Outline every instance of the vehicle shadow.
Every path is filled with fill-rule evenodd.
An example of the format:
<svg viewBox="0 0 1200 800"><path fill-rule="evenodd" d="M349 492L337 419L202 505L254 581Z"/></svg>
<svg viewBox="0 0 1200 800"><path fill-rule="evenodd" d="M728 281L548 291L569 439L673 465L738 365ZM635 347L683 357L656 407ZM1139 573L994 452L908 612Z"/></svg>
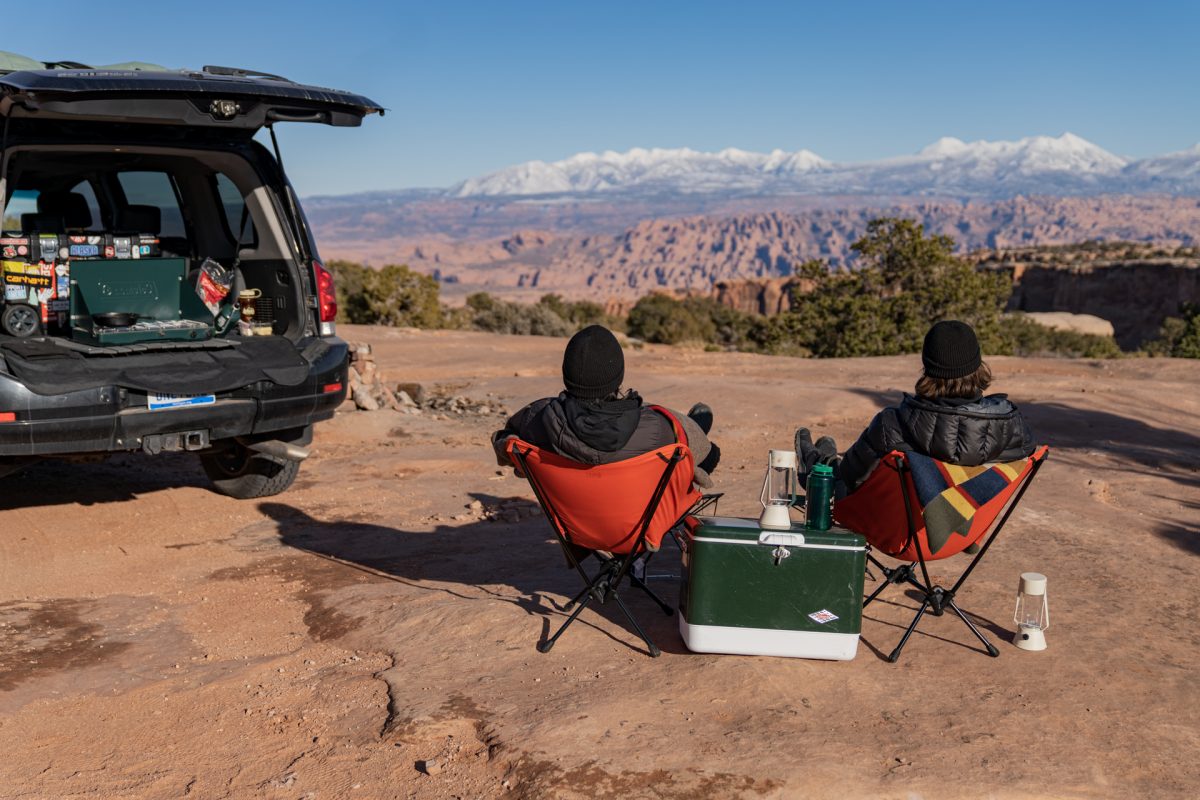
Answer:
<svg viewBox="0 0 1200 800"><path fill-rule="evenodd" d="M530 647L549 636L569 616L562 606L584 586L577 573L570 568L544 517L531 515L536 504L522 498L501 498L480 494L474 496L490 509L500 502L499 519L472 520L453 525L438 525L431 531L407 531L383 525L344 520L322 520L283 502L263 502L257 507L275 522L281 544L420 589L444 592L464 602L464 613L471 613L468 604L479 600L511 602L529 616L540 617L540 635L529 632ZM598 633L642 653L645 646L615 604L591 602L565 636L594 636ZM625 584L620 595L650 637L664 652L687 653L677 632L677 618L667 616L646 595ZM677 602L677 583L669 580L654 581L652 587L670 606ZM652 563L660 572L679 556L666 546ZM621 631L617 636L592 621L597 613ZM519 596L495 591L496 586L512 587ZM595 560L585 560L584 568L593 573Z"/></svg>
<svg viewBox="0 0 1200 800"><path fill-rule="evenodd" d="M92 463L49 459L36 462L21 470L0 479L0 511L67 504L91 505L129 501L150 493L181 487L210 487L210 483L202 471L195 455L188 453L174 453L152 456L139 453L120 453Z"/></svg>

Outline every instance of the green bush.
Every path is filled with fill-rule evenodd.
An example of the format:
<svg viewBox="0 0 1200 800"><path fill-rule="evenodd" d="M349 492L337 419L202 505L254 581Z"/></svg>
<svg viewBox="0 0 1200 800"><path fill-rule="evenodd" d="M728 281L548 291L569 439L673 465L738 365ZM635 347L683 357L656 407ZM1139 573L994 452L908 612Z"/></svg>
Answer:
<svg viewBox="0 0 1200 800"><path fill-rule="evenodd" d="M1034 356L1052 356L1086 358L1115 358L1124 355L1112 337L1049 328L1019 313L1004 315L1001 332L996 336L997 343L988 353L999 355Z"/></svg>
<svg viewBox="0 0 1200 800"><path fill-rule="evenodd" d="M505 334L551 336L570 336L575 330L573 325L555 312L549 305L540 303L527 305L504 301L485 293L476 293L467 297L467 305L473 312L472 323L474 327L489 332Z"/></svg>
<svg viewBox="0 0 1200 800"><path fill-rule="evenodd" d="M621 329L625 326L623 319L605 313L603 306L591 301L567 301L557 294L546 294L538 301L538 305L546 307L559 317L569 323L574 329L578 330L593 324L599 324L612 329Z"/></svg>
<svg viewBox="0 0 1200 800"><path fill-rule="evenodd" d="M626 322L629 335L653 343L676 344L687 342L713 342L717 334L716 326L709 316L697 312L686 303L664 294L655 293L641 297L629 313Z"/></svg>
<svg viewBox="0 0 1200 800"><path fill-rule="evenodd" d="M413 271L403 265L389 265L377 270L352 262L332 261L327 265L334 274L339 306L338 320L355 324L372 324L426 328L442 327L443 313L439 300L439 287L437 281L430 277Z"/></svg>
<svg viewBox="0 0 1200 800"><path fill-rule="evenodd" d="M778 333L792 344L823 358L888 355L919 351L930 324L943 319L959 319L975 327L986 353L1004 351L1000 314L1011 292L1010 277L999 271L981 271L953 255L953 241L947 236L926 234L923 225L909 219L883 218L870 221L866 235L852 245L860 266L852 271L830 272L821 262L809 261L797 268L797 274L816 283L810 294L795 296L792 309L778 325Z"/></svg>
<svg viewBox="0 0 1200 800"><path fill-rule="evenodd" d="M363 291L367 273L371 269L355 262L335 260L324 263L333 275L338 306L338 322L370 324L364 321L369 316Z"/></svg>
<svg viewBox="0 0 1200 800"><path fill-rule="evenodd" d="M1161 327L1158 338L1146 346L1145 350L1149 355L1185 358L1200 358L1200 304L1183 304L1180 308L1181 316L1166 319Z"/></svg>

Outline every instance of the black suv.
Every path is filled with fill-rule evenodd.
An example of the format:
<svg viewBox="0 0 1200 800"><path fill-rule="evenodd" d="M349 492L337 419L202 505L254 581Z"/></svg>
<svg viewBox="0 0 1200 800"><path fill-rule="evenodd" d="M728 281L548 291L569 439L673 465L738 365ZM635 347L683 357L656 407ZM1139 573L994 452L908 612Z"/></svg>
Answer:
<svg viewBox="0 0 1200 800"><path fill-rule="evenodd" d="M127 451L195 451L218 491L241 499L277 494L292 485L311 440L313 422L330 418L346 396L347 345L335 336L336 302L331 274L323 267L298 200L283 171L273 126L283 121L355 126L382 107L361 95L297 84L274 75L220 67L191 71L86 67L75 63L50 63L17 69L0 59L0 198L4 203L0 255L5 289L0 337L0 476L42 457L65 457ZM219 312L196 302L204 266L237 277ZM164 319L142 319L128 310L148 308ZM267 128L274 152L253 137Z"/></svg>

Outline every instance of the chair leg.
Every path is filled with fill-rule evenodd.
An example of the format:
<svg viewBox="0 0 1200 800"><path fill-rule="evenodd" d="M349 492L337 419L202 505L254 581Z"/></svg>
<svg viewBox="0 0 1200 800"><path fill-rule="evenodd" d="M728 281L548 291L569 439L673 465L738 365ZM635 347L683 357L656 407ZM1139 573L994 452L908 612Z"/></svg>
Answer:
<svg viewBox="0 0 1200 800"><path fill-rule="evenodd" d="M888 661L894 664L898 659L901 652L931 603L927 596L920 608L907 629L899 643L889 656Z"/></svg>
<svg viewBox="0 0 1200 800"><path fill-rule="evenodd" d="M951 610L962 620L985 647L989 655L993 657L998 657L999 651L986 637L955 603L953 598L948 598L947 604Z"/></svg>
<svg viewBox="0 0 1200 800"><path fill-rule="evenodd" d="M570 611L583 597L591 592L592 586L588 585L574 597L563 606L563 611Z"/></svg>
<svg viewBox="0 0 1200 800"><path fill-rule="evenodd" d="M588 586L584 598L554 635L545 641L537 644L537 650L542 653L548 653L562 633L572 624L591 600L591 592L592 586Z"/></svg>
<svg viewBox="0 0 1200 800"><path fill-rule="evenodd" d="M641 579L631 576L631 581L633 585L640 589L652 599L662 610L666 616L673 616L674 610Z"/></svg>
<svg viewBox="0 0 1200 800"><path fill-rule="evenodd" d="M613 592L611 596L628 619L635 630L645 643L651 657L657 657L662 653L659 649L648 636L644 631L636 619L626 606L617 593Z"/></svg>
<svg viewBox="0 0 1200 800"><path fill-rule="evenodd" d="M884 580L867 598L863 604L864 608L877 598L888 585L914 581L911 565L906 564L893 568L886 567L878 562L875 562L884 574Z"/></svg>

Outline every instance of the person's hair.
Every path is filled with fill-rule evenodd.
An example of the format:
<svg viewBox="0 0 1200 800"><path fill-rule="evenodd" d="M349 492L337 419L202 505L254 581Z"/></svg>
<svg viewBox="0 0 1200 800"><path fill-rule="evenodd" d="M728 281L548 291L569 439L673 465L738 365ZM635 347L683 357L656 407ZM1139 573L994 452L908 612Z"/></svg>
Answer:
<svg viewBox="0 0 1200 800"><path fill-rule="evenodd" d="M991 384L992 376L990 368L986 362L981 362L979 367L972 373L964 377L946 379L930 377L923 373L916 383L915 391L918 396L931 399L944 398L973 398L982 395Z"/></svg>
<svg viewBox="0 0 1200 800"><path fill-rule="evenodd" d="M601 398L580 398L574 395L568 390L567 394L573 396L577 401L586 405L597 406L607 403L623 400L634 394L634 390L622 387Z"/></svg>

